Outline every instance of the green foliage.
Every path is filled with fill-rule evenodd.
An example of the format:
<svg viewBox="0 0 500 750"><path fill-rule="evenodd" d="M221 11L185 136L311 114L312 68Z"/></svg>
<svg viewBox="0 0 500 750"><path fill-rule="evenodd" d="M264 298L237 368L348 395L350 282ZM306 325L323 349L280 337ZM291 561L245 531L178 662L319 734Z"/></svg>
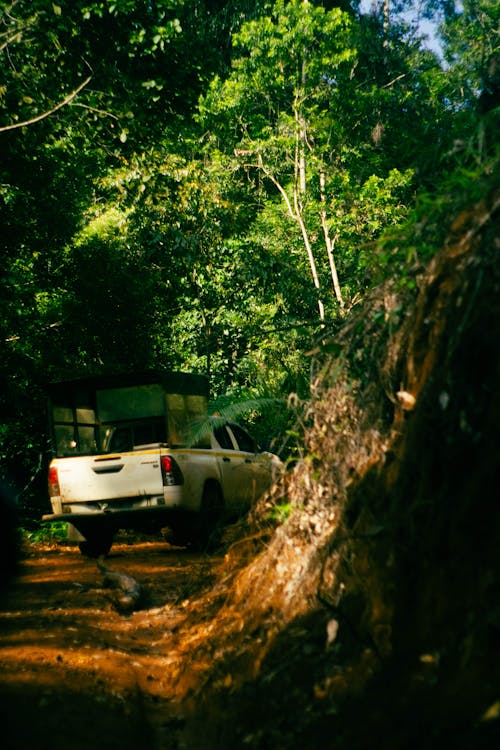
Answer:
<svg viewBox="0 0 500 750"><path fill-rule="evenodd" d="M215 77L206 96L200 100L200 122L210 131L209 150L224 145L225 157L219 160L232 175L246 174L262 204L252 231L261 244L274 246L276 257L293 258L295 274L303 294L293 293L292 300L300 300L301 308L314 310L316 293L307 271L304 255L301 260L298 252L302 239L310 244L309 263L317 262L318 278L317 285L330 317L338 315L333 290L334 277L325 249L327 231L336 257L343 294L352 299L370 284L367 245L404 220L416 186L435 172L435 152L446 136L450 116L444 102L445 78L435 57L398 37L388 47L379 29L365 23L356 28L349 16L336 9L330 11L301 2L286 3L276 2L270 15L244 25L234 41L239 55L233 62L233 72L224 80ZM261 229L272 224L272 234ZM284 252L277 251L280 242Z"/></svg>
<svg viewBox="0 0 500 750"><path fill-rule="evenodd" d="M55 522L53 523L42 523L38 524L33 528L21 528L20 531L22 538L31 544L37 544L50 543L56 541L61 541L67 539L68 524L64 522Z"/></svg>
<svg viewBox="0 0 500 750"><path fill-rule="evenodd" d="M459 4L454 2L446 14L440 29L443 40L446 60L450 66L454 85L462 87L462 95L474 99L478 91L482 91L492 72L490 66L497 57L497 67L499 53L498 30L500 26L500 10L496 0L465 0Z"/></svg>
<svg viewBox="0 0 500 750"><path fill-rule="evenodd" d="M394 270L398 269L399 282L401 286L416 290L416 278L428 262L442 247L450 232L450 222L469 206L477 203L491 191L498 188L498 155L487 161L478 163L473 167L458 166L453 172L444 176L435 194L421 193L406 220L392 236L388 235L379 242L375 253L376 263L371 263L372 273L379 282L394 275Z"/></svg>
<svg viewBox="0 0 500 750"><path fill-rule="evenodd" d="M273 521L279 525L284 523L290 516L295 507L290 503L279 503L274 505L272 509L269 514L269 520Z"/></svg>

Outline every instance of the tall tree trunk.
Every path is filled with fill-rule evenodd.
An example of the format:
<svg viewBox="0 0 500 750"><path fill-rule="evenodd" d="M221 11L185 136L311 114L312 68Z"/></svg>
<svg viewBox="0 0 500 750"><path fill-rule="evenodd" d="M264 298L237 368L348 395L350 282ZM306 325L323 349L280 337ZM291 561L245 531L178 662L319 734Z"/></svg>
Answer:
<svg viewBox="0 0 500 750"><path fill-rule="evenodd" d="M308 258L314 285L318 292L318 306L321 323L325 318L324 305L319 295L320 289L320 283L315 260L306 225L303 218L301 204L299 197L297 181L295 182L294 189L293 204L283 186L265 165L260 154L258 156L258 165L261 170L271 181L279 191L284 201L290 216L299 226Z"/></svg>
<svg viewBox="0 0 500 750"><path fill-rule="evenodd" d="M388 34L390 23L390 0L383 0L383 30L384 38L383 45L384 47L388 46Z"/></svg>
<svg viewBox="0 0 500 750"><path fill-rule="evenodd" d="M301 112L301 102L304 96L306 80L306 68L305 61L302 62L301 83L301 88L296 93L294 105L294 113L296 125L296 171L298 166L299 190L303 196L306 192L307 183L306 182L306 159L305 155L306 149L306 124L303 116Z"/></svg>
<svg viewBox="0 0 500 750"><path fill-rule="evenodd" d="M333 286L336 299L341 309L345 308L342 295L337 271L333 249L337 238L337 234L332 240L327 221L325 206L326 205L325 188L325 175L321 169L319 177L320 187L320 202L321 200L320 217L321 223L324 235Z"/></svg>

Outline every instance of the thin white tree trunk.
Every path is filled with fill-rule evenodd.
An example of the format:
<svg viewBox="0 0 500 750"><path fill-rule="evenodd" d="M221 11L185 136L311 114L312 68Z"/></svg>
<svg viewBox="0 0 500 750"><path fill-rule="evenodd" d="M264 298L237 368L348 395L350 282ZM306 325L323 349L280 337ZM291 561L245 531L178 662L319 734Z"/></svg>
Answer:
<svg viewBox="0 0 500 750"><path fill-rule="evenodd" d="M337 235L331 238L327 220L325 207L326 203L325 190L325 176L323 171L320 171L319 179L320 183L320 199L321 203L320 214L320 218L325 240L331 275L335 296L341 309L345 308L342 295L333 251L335 243L337 239Z"/></svg>
<svg viewBox="0 0 500 750"><path fill-rule="evenodd" d="M285 203L288 212L291 218L298 223L300 228L309 263L312 277L314 285L317 290L319 295L320 289L320 283L315 260L306 226L303 219L298 193L297 184L294 189L294 203L292 204L289 197L284 188L281 184L265 165L260 154L258 156L258 166L271 181L279 191ZM318 304L320 319L323 322L325 318L324 305L320 297L318 296Z"/></svg>

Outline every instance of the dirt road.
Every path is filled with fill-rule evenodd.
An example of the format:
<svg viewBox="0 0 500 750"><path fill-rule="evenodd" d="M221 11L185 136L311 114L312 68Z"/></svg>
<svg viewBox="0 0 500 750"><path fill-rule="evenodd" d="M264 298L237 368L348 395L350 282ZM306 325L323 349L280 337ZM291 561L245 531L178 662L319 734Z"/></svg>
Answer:
<svg viewBox="0 0 500 750"><path fill-rule="evenodd" d="M204 628L210 627L211 591L220 557L195 555L161 541L139 541L115 544L106 562L108 566L132 576L142 586L145 596L141 609L128 615L121 614L115 609L96 562L82 557L77 548L69 546L33 546L25 549L18 576L0 603L0 706L2 735L0 743L4 750L48 749L53 750L104 750L136 748L176 748L175 732L183 723L180 703L208 665L197 660L196 645ZM205 592L204 606L196 605Z"/></svg>

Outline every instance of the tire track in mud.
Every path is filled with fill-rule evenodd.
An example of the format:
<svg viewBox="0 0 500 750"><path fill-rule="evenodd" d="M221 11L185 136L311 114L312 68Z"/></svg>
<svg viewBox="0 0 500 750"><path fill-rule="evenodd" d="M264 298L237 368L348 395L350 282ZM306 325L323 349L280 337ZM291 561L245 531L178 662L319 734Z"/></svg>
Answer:
<svg viewBox="0 0 500 750"><path fill-rule="evenodd" d="M212 588L220 558L197 555L161 542L140 542L133 544L115 544L109 556L109 565L135 578L143 588L146 596L143 608L128 615L115 611L95 562L82 557L75 547L61 545L25 547L18 575L3 598L0 615L0 717L4 730L4 750L23 750L32 744L38 748L76 750L92 746L93 750L128 749L147 742L150 748L164 746L165 739L183 720L178 714L183 697L210 665L204 661L198 663L195 644L210 625L210 596L199 608L194 601Z"/></svg>

